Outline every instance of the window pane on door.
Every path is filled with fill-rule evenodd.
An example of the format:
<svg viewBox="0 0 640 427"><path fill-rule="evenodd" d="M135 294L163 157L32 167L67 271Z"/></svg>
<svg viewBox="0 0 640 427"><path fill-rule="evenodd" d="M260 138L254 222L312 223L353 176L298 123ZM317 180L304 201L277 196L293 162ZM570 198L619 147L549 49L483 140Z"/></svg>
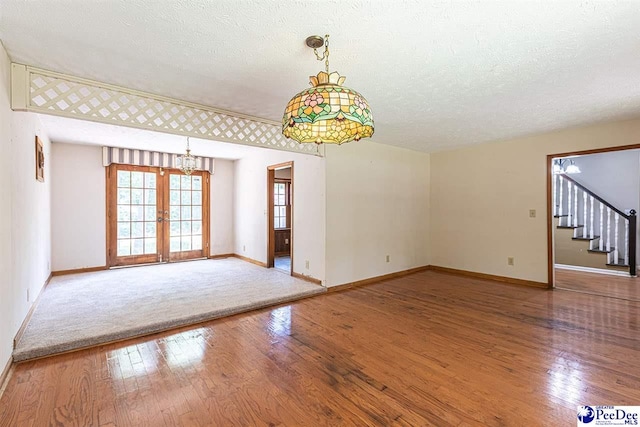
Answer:
<svg viewBox="0 0 640 427"><path fill-rule="evenodd" d="M117 256L128 256L148 254L153 254L157 252L156 227L157 196L156 191L157 182L155 173L134 171L118 170L116 179L117 187L117 204L116 208L117 222Z"/></svg>
<svg viewBox="0 0 640 427"><path fill-rule="evenodd" d="M172 188L170 194L170 252L175 252L197 250L202 250L202 177L171 174L170 181Z"/></svg>

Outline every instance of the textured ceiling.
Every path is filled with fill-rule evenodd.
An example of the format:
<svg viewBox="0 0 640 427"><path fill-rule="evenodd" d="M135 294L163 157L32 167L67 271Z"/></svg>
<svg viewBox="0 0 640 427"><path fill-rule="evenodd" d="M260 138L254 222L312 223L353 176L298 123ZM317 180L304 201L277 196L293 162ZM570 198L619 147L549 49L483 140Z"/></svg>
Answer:
<svg viewBox="0 0 640 427"><path fill-rule="evenodd" d="M288 99L308 85L308 77L323 68L303 42L308 35L330 33L331 67L347 77L346 85L359 91L370 101L376 121L374 141L428 152L590 123L640 115L640 1L551 0L547 1L373 1L173 0L101 1L77 0L36 1L2 0L0 4L0 37L13 61L279 121Z"/></svg>

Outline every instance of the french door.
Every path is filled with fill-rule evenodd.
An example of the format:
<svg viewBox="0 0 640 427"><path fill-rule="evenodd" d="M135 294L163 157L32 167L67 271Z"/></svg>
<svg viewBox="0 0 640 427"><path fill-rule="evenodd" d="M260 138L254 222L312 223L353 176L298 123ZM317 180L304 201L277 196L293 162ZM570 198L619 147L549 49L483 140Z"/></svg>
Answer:
<svg viewBox="0 0 640 427"><path fill-rule="evenodd" d="M109 266L118 266L186 260L207 257L209 248L209 173L200 171L186 175L175 169L113 164L107 168L107 262Z"/></svg>

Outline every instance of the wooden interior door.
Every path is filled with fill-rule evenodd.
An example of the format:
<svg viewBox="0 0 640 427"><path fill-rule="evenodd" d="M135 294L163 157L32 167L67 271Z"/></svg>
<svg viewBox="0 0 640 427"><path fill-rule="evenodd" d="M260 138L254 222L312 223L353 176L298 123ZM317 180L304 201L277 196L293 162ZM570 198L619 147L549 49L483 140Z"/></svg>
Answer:
<svg viewBox="0 0 640 427"><path fill-rule="evenodd" d="M193 172L189 177L178 170L153 167L112 164L107 169L107 263L109 267L186 260L208 257L209 248L209 173L200 171Z"/></svg>

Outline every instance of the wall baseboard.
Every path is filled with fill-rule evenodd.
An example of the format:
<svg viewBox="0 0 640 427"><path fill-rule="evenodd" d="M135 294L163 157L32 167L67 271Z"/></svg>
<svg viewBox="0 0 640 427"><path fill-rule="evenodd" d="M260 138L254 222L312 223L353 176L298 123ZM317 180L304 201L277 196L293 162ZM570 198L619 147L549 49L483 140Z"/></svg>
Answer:
<svg viewBox="0 0 640 427"><path fill-rule="evenodd" d="M263 262L259 261L233 253L228 254L211 255L207 258L212 259L216 259L234 257L253 264L266 268L267 264ZM319 285L322 285L322 281L313 277L294 272L292 272L291 276Z"/></svg>
<svg viewBox="0 0 640 427"><path fill-rule="evenodd" d="M100 271L107 270L108 268L106 265L105 266L101 266L84 268L74 269L64 270L54 271L52 272L52 276L57 276L82 273Z"/></svg>
<svg viewBox="0 0 640 427"><path fill-rule="evenodd" d="M246 257L237 254L233 254L232 256L247 262L263 267L267 267L267 264L263 262Z"/></svg>
<svg viewBox="0 0 640 427"><path fill-rule="evenodd" d="M329 287L327 289L328 292L337 292L353 288L367 285L379 282L385 280L401 277L423 271L428 270L431 266L422 266L420 267L412 268L410 269L374 277L357 281Z"/></svg>
<svg viewBox="0 0 640 427"><path fill-rule="evenodd" d="M234 257L234 254L232 253L228 253L226 254L209 255L208 258L209 259L221 259L225 258Z"/></svg>
<svg viewBox="0 0 640 427"><path fill-rule="evenodd" d="M5 390L8 383L10 377L10 373L12 370L14 365L13 362L13 357L11 356L3 370L0 373L0 398L1 398Z"/></svg>
<svg viewBox="0 0 640 427"><path fill-rule="evenodd" d="M306 281L312 283L319 285L322 285L322 281L313 277L294 272L292 272L290 276L301 279Z"/></svg>
<svg viewBox="0 0 640 427"><path fill-rule="evenodd" d="M53 272L51 272L48 277L45 281L38 294L32 304L30 308L15 336L13 342L13 348L15 348L17 343L22 337L31 318L35 309L39 302L44 290L48 285L53 276Z"/></svg>
<svg viewBox="0 0 640 427"><path fill-rule="evenodd" d="M611 275L625 277L631 277L628 272L624 271L612 270L596 268L577 266L561 264L555 264L553 268L568 270L585 272L598 274Z"/></svg>
<svg viewBox="0 0 640 427"><path fill-rule="evenodd" d="M495 281L515 285L540 288L549 289L549 283L539 282L509 277L469 271L431 265L427 269L438 272L481 279Z"/></svg>

